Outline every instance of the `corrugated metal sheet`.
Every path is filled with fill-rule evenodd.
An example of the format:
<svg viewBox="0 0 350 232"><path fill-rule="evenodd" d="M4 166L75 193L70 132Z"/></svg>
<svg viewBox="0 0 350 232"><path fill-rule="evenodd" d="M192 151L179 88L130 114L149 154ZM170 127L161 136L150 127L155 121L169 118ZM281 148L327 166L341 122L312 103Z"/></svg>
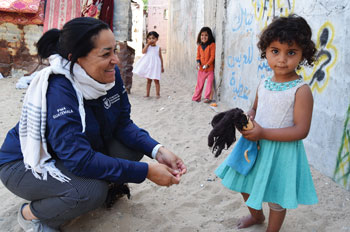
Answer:
<svg viewBox="0 0 350 232"><path fill-rule="evenodd" d="M0 23L0 73L4 76L11 76L12 70L24 70L25 72L29 72L33 70L36 66L38 61L37 56L36 49L35 45L38 40L42 34L43 26L33 25L17 25L10 23Z"/></svg>

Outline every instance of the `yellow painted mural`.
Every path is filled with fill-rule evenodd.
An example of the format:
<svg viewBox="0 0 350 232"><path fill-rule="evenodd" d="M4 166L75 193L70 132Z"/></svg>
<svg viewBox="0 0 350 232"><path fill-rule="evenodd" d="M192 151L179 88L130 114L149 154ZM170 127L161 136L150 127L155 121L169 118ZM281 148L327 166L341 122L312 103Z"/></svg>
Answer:
<svg viewBox="0 0 350 232"><path fill-rule="evenodd" d="M287 16L290 14L294 12L295 4L295 0L252 0L252 4L254 9L254 13L255 19L259 22L259 26L261 30L262 29L265 28L274 17L281 16Z"/></svg>
<svg viewBox="0 0 350 232"><path fill-rule="evenodd" d="M308 82L310 86L313 91L315 90L320 93L324 91L328 84L331 77L331 70L334 66L337 61L338 55L338 50L333 43L333 41L335 34L334 26L328 21L322 25L318 31L316 47L318 51L317 59L316 63L312 69L311 73L308 74L304 66L298 73L304 77L304 80Z"/></svg>

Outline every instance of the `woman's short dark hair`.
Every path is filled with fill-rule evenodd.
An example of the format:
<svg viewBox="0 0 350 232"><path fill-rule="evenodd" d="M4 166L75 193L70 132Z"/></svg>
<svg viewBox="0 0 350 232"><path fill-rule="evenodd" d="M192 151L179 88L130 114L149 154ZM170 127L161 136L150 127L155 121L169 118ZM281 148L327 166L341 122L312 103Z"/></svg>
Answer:
<svg viewBox="0 0 350 232"><path fill-rule="evenodd" d="M94 18L86 17L81 17L79 18L75 18L69 21L64 25L62 30L52 29L44 33L44 34L39 40L36 46L37 48L40 59L44 59L54 54L58 54L71 62L70 69L70 73L73 73L73 65L77 62L78 58L86 56L95 46L94 41L97 34L102 30L108 30L109 26L104 22L100 20ZM69 58L69 54L71 54Z"/></svg>
<svg viewBox="0 0 350 232"><path fill-rule="evenodd" d="M279 17L273 20L271 24L267 28L263 30L260 36L260 39L257 45L261 53L261 58L266 58L266 50L269 45L274 41L278 41L281 43L287 43L290 45L295 42L299 46L301 47L303 59L302 64L306 64L312 66L315 59L315 55L317 50L315 44L311 39L312 35L312 31L305 19L295 14L292 14L287 17ZM298 69L300 68L298 65Z"/></svg>
<svg viewBox="0 0 350 232"><path fill-rule="evenodd" d="M215 43L215 41L212 31L209 27L202 27L199 33L198 32L197 41L197 45L202 44L201 39L201 33L203 32L207 32L208 36L208 39L207 44Z"/></svg>
<svg viewBox="0 0 350 232"><path fill-rule="evenodd" d="M158 39L159 38L159 34L155 31L152 31L148 33L146 37L147 38L148 38L153 35L154 37Z"/></svg>

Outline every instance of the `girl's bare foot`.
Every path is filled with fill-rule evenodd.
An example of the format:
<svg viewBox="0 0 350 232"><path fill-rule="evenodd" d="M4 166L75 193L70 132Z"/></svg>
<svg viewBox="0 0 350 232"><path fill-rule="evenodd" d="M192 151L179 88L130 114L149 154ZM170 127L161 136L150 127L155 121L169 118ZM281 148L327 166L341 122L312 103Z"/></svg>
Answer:
<svg viewBox="0 0 350 232"><path fill-rule="evenodd" d="M246 216L240 219L237 225L237 228L240 229L249 227L256 224L262 224L264 222L265 218L263 215L260 219L255 218L251 215L247 215L249 216Z"/></svg>
<svg viewBox="0 0 350 232"><path fill-rule="evenodd" d="M156 98L159 99L160 97L160 95L156 95Z"/></svg>
<svg viewBox="0 0 350 232"><path fill-rule="evenodd" d="M149 98L150 96L149 95L145 95L144 98Z"/></svg>

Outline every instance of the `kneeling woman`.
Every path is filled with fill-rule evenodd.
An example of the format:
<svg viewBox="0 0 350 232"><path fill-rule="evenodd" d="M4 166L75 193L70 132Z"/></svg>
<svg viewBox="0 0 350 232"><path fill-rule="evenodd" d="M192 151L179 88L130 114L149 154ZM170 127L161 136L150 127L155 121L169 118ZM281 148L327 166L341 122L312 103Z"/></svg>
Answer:
<svg viewBox="0 0 350 232"><path fill-rule="evenodd" d="M94 18L76 18L66 23L62 30L54 29L47 31L36 44L40 58L49 60L50 66L40 71L32 81L24 99L20 122L8 133L0 150L0 177L3 184L14 194L31 202L21 206L18 213L19 224L26 231L59 231L60 225L82 214L101 206L107 198L108 184L141 183L147 178L162 187L180 183L180 176L186 172L186 167L181 159L156 141L144 130L136 126L130 118L130 103L116 64L119 62L115 52L116 43L114 37L107 24ZM156 159L159 163L149 163L139 162L143 154Z"/></svg>

